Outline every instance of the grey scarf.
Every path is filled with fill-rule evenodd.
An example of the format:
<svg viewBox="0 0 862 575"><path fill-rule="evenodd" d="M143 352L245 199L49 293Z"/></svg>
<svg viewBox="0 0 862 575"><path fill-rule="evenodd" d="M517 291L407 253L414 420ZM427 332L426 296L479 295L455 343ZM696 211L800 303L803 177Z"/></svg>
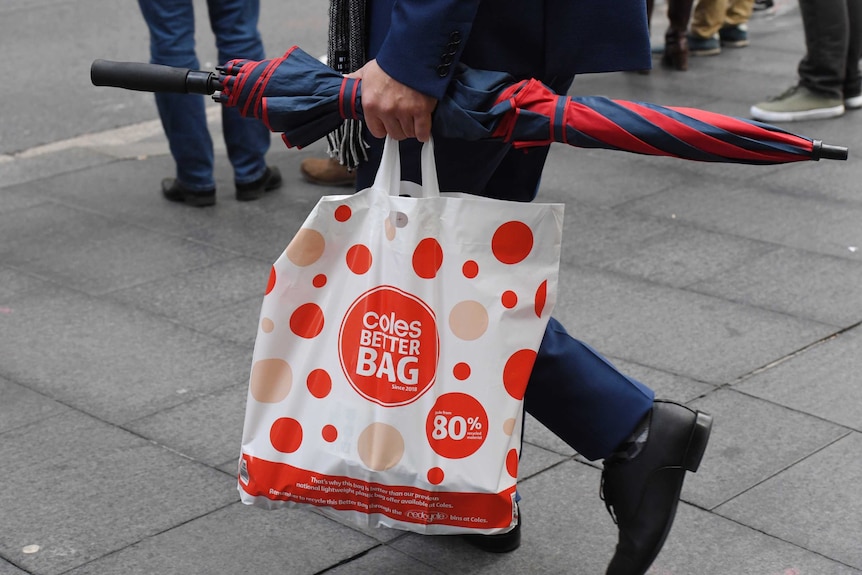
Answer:
<svg viewBox="0 0 862 575"><path fill-rule="evenodd" d="M365 0L331 0L328 39L328 65L342 74L353 72L366 63L365 44ZM329 155L351 170L357 166L359 162L367 160L367 146L362 137L362 121L347 119L339 128L327 135L328 149Z"/></svg>

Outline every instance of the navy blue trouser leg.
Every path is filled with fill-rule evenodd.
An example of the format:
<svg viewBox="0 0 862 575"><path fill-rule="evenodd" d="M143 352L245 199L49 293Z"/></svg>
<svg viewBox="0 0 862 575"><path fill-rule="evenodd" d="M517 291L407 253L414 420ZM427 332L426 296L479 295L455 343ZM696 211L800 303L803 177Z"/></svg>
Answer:
<svg viewBox="0 0 862 575"><path fill-rule="evenodd" d="M633 432L639 422L652 408L655 393L643 384L621 373L606 359L586 344L571 337L559 322L551 317L526 389L525 410L590 461L607 457Z"/></svg>

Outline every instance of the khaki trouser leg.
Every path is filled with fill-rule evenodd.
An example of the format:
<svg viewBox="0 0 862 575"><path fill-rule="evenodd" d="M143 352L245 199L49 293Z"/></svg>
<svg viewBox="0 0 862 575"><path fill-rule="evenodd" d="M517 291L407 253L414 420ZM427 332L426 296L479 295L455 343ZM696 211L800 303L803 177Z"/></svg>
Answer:
<svg viewBox="0 0 862 575"><path fill-rule="evenodd" d="M733 26L745 23L749 20L753 11L754 0L699 0L695 7L690 31L695 35L702 38L709 38L719 31L724 26Z"/></svg>

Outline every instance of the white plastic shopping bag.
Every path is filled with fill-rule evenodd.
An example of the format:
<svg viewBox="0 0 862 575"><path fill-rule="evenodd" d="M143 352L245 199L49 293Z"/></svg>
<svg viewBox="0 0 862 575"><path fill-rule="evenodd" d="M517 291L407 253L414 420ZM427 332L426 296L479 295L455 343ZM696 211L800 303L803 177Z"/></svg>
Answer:
<svg viewBox="0 0 862 575"><path fill-rule="evenodd" d="M432 143L425 144L422 155L423 186L401 182L397 142L387 140L375 186L352 195L323 197L272 268L262 307L252 363L237 485L243 502L264 507L314 506L324 513L363 526L385 526L429 534L505 532L516 525L515 495L525 387L555 299L564 207L559 204L518 203L468 196L446 197L438 193ZM401 197L405 190L423 197Z"/></svg>

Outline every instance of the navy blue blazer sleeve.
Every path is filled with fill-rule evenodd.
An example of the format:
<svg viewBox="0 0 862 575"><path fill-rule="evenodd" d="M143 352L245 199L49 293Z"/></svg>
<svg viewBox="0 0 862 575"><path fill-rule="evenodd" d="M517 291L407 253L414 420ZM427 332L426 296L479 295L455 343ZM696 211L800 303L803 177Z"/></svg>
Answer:
<svg viewBox="0 0 862 575"><path fill-rule="evenodd" d="M381 68L396 80L420 92L439 99L443 96L462 53L472 28L480 0L371 0L369 56L376 59Z"/></svg>

